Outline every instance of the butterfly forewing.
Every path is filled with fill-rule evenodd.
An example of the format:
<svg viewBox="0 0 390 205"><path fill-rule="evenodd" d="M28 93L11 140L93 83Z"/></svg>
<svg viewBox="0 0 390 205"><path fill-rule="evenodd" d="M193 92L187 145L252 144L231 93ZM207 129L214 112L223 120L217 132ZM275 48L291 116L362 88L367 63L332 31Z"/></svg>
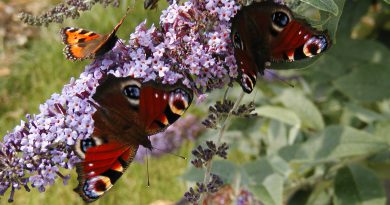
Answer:
<svg viewBox="0 0 390 205"><path fill-rule="evenodd" d="M149 135L154 134L163 130L178 119L186 110L189 106L192 100L192 93L183 87L173 87L168 90L159 89L155 89L155 86L149 84L143 88L141 93L140 110L141 116L145 117L143 120L145 123L145 129Z"/></svg>
<svg viewBox="0 0 390 205"><path fill-rule="evenodd" d="M290 61L299 60L305 58L309 58L321 53L327 49L330 45L330 41L328 36L326 32L318 31L311 27L306 23L301 21L293 20L288 25L272 42L272 54L271 56L273 61L282 61L280 60ZM324 41L322 42L312 42L313 46L317 46L320 52L316 53L308 54L303 51L305 44L307 45L312 38L312 41L323 37ZM301 53L300 57L295 55ZM323 45L319 44L323 43Z"/></svg>
<svg viewBox="0 0 390 205"><path fill-rule="evenodd" d="M64 53L67 59L72 60L80 60L88 58L94 58L94 52L99 46L107 37L103 35L90 31L78 28L66 27L61 30L61 34L62 36L63 42L66 46L64 49Z"/></svg>

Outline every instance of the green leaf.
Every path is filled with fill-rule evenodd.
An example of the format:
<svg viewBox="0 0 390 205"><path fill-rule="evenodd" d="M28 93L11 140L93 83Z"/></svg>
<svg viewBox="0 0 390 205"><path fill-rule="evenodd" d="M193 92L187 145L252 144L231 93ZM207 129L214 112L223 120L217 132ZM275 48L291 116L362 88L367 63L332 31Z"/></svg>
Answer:
<svg viewBox="0 0 390 205"><path fill-rule="evenodd" d="M231 184L235 181L235 177L242 174L240 174L241 171L239 167L231 161L225 160L213 160L212 169L211 168L211 173L216 174L222 178L224 182L224 183Z"/></svg>
<svg viewBox="0 0 390 205"><path fill-rule="evenodd" d="M386 204L386 199L382 184L374 172L364 167L357 165L350 165L347 167L339 170L335 178L335 194L334 203L337 205L355 204L360 205L371 205Z"/></svg>
<svg viewBox="0 0 390 205"><path fill-rule="evenodd" d="M301 1L311 5L312 6L320 10L325 11L331 13L335 16L337 16L339 12L339 10L337 4L332 0L301 0Z"/></svg>
<svg viewBox="0 0 390 205"><path fill-rule="evenodd" d="M279 156L275 155L271 156L268 157L268 158L272 167L275 172L286 178L290 175L292 171L288 164L284 159Z"/></svg>
<svg viewBox="0 0 390 205"><path fill-rule="evenodd" d="M338 23L338 27L337 36L338 43L342 41L344 40L342 39L350 39L351 34L353 29L359 21L361 21L362 16L366 15L367 12L369 7L370 7L371 1L353 1L349 0L351 1L345 1L344 9L345 8L352 8L354 9L349 9L342 13L341 19Z"/></svg>
<svg viewBox="0 0 390 205"><path fill-rule="evenodd" d="M256 109L255 112L260 116L266 117L277 120L284 123L291 125L299 125L302 123L301 122L298 116L293 111L283 108L275 106L263 106L261 107Z"/></svg>
<svg viewBox="0 0 390 205"><path fill-rule="evenodd" d="M264 180L263 185L268 192L271 197L272 201L274 202L273 204L279 205L283 204L283 178L280 176L276 174L274 174L269 176Z"/></svg>
<svg viewBox="0 0 390 205"><path fill-rule="evenodd" d="M268 131L266 136L265 136L267 140L267 153L273 153L277 152L280 148L285 146L288 145L287 126L287 125L279 121L275 120L271 120L268 126Z"/></svg>
<svg viewBox="0 0 390 205"><path fill-rule="evenodd" d="M339 43L330 50L328 54L333 56L339 60L344 66L349 68L357 66L364 66L366 70L371 70L366 67L372 68L370 67L376 67L377 63L387 67L390 63L390 50L383 44L374 40L353 40L344 38L340 39Z"/></svg>
<svg viewBox="0 0 390 205"><path fill-rule="evenodd" d="M249 191L251 191L256 197L258 199L263 203L261 204L268 205L277 205L273 199L272 198L271 193L267 190L265 186L261 185L257 185L259 186L249 186Z"/></svg>
<svg viewBox="0 0 390 205"><path fill-rule="evenodd" d="M347 110L353 114L351 115L353 115L362 121L368 123L372 123L375 121L381 121L386 119L385 116L382 115L372 110L368 109L367 109L356 104L347 104L346 107Z"/></svg>
<svg viewBox="0 0 390 205"><path fill-rule="evenodd" d="M299 146L296 145L283 148L279 152L280 156L287 161L295 160L298 163L302 161L306 162L327 161L348 157L365 156L383 151L389 148L389 145L381 138L375 136L363 131L348 127L335 126L331 126L326 128L320 136L314 138Z"/></svg>
<svg viewBox="0 0 390 205"><path fill-rule="evenodd" d="M385 99L390 97L390 82L388 79L390 75L390 69L388 69L388 65L377 64L376 66L371 66L370 64L361 65L349 74L342 77L333 82L337 89L352 99L363 102L373 102Z"/></svg>
<svg viewBox="0 0 390 205"><path fill-rule="evenodd" d="M283 177L282 177L277 174L272 174L264 178L264 180L257 184L253 184L248 186L249 190L256 196L256 198L260 199L263 204L268 205L278 205L283 204L283 185L284 181Z"/></svg>
<svg viewBox="0 0 390 205"><path fill-rule="evenodd" d="M319 59L316 63L304 72L301 73L305 75L312 81L313 81L318 84L323 83L327 83L345 74L346 70L344 65L340 60L339 58L333 55L325 55Z"/></svg>
<svg viewBox="0 0 390 205"><path fill-rule="evenodd" d="M353 128L347 127L332 126L327 128L319 138L319 143L320 147L315 153L315 159L337 159L339 158L373 154L384 150L388 148L388 146L383 139L374 136L366 132L358 130ZM311 147L309 144L309 149Z"/></svg>
<svg viewBox="0 0 390 205"><path fill-rule="evenodd" d="M324 127L324 121L320 112L316 106L300 92L295 89L286 89L276 98L281 102L282 102L285 107L289 108L295 112L299 117L302 121L302 127L304 127L316 130L322 130Z"/></svg>
<svg viewBox="0 0 390 205"><path fill-rule="evenodd" d="M343 12L344 5L346 0L336 0L335 2L337 5L339 11L338 12L337 16L334 17L330 19L327 23L325 27L329 32L330 34L330 38L331 38L333 43L336 43L336 35L340 19Z"/></svg>
<svg viewBox="0 0 390 205"><path fill-rule="evenodd" d="M247 163L242 166L248 178L249 185L254 186L261 184L261 182L265 180L266 177L271 175L275 173L274 169L269 161L270 160L264 159L266 158L262 158L258 160L257 160Z"/></svg>
<svg viewBox="0 0 390 205"><path fill-rule="evenodd" d="M383 0L384 2L390 4L390 0Z"/></svg>
<svg viewBox="0 0 390 205"><path fill-rule="evenodd" d="M377 123L375 126L374 134L382 138L387 141L387 142L390 146L390 121L384 121Z"/></svg>

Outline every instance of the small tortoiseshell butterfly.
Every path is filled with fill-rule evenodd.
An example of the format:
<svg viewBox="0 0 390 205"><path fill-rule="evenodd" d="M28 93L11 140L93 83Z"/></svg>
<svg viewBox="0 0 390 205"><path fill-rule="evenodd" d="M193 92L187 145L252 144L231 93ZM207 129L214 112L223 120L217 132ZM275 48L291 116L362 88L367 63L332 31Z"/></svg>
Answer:
<svg viewBox="0 0 390 205"><path fill-rule="evenodd" d="M61 29L60 31L63 42L66 46L63 51L67 59L74 61L88 59L88 58L92 59L102 55L111 50L115 45L118 40L116 33L120 26L121 26L129 11L129 7L125 14L119 22L114 28L110 34L106 35L102 35L94 32L79 28L66 27Z"/></svg>

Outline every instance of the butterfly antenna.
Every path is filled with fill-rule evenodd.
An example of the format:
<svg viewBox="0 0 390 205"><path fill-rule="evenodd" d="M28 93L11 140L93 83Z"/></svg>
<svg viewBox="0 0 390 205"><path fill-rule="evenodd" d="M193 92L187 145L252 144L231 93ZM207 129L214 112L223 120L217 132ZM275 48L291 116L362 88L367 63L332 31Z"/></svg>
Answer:
<svg viewBox="0 0 390 205"><path fill-rule="evenodd" d="M281 77L274 73L268 70L263 70L280 81L284 83L293 88L295 87L294 85L288 82L284 79L281 78Z"/></svg>
<svg viewBox="0 0 390 205"><path fill-rule="evenodd" d="M253 96L252 102L255 102L256 97L258 92L257 89L256 89Z"/></svg>
<svg viewBox="0 0 390 205"><path fill-rule="evenodd" d="M121 19L117 25L115 26L114 31L116 32L122 24L130 11L133 10L129 7L128 6L125 14Z"/></svg>
<svg viewBox="0 0 390 205"><path fill-rule="evenodd" d="M146 160L147 174L147 187L150 187L150 183L149 170L149 159L148 161L149 156L149 152L148 148L144 148L146 149Z"/></svg>
<svg viewBox="0 0 390 205"><path fill-rule="evenodd" d="M169 154L173 156L178 157L185 160L188 159L186 157L176 154L170 152L166 150L157 148L155 147L152 148L163 152Z"/></svg>

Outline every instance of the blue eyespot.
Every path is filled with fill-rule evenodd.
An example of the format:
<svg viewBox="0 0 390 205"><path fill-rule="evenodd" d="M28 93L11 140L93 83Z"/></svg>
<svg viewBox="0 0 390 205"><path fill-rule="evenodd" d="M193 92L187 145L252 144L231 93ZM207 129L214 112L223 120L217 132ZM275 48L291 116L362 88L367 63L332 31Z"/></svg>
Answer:
<svg viewBox="0 0 390 205"><path fill-rule="evenodd" d="M276 12L272 14L272 22L276 25L281 28L284 28L290 21L290 20L287 14L283 12Z"/></svg>
<svg viewBox="0 0 390 205"><path fill-rule="evenodd" d="M138 86L134 85L130 85L126 87L123 90L124 95L128 97L129 99L134 100L138 100L140 97L140 88Z"/></svg>

